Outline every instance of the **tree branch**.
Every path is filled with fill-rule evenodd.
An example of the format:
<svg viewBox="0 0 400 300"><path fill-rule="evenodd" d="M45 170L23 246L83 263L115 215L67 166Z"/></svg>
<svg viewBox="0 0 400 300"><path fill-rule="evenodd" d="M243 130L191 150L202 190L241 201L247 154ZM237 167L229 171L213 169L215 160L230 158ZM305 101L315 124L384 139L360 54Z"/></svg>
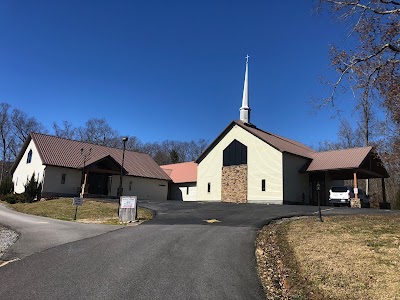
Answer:
<svg viewBox="0 0 400 300"><path fill-rule="evenodd" d="M381 3L388 4L392 4L396 6L399 6L400 4L400 2L391 0L380 0Z"/></svg>
<svg viewBox="0 0 400 300"><path fill-rule="evenodd" d="M327 2L335 4L341 6L345 7L346 6L351 6L360 8L371 11L377 14L383 15L394 14L400 13L400 8L396 9L388 10L380 10L367 5L362 4L358 2L351 2L332 0L324 0ZM391 1L392 4L397 5L393 0L393 4ZM387 2L382 2L385 3Z"/></svg>

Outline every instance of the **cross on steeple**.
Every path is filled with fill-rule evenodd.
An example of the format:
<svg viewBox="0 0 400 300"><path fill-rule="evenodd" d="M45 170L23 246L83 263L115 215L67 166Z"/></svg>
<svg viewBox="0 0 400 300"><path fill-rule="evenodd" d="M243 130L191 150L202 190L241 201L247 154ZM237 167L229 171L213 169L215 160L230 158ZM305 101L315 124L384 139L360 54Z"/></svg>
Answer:
<svg viewBox="0 0 400 300"><path fill-rule="evenodd" d="M246 58L246 63L248 63L249 55L247 54L245 58Z"/></svg>

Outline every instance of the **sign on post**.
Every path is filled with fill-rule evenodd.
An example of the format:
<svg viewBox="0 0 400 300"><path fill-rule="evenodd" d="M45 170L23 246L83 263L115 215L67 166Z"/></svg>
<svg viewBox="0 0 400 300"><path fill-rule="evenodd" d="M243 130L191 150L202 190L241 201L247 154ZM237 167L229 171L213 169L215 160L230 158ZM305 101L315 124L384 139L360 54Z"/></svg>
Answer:
<svg viewBox="0 0 400 300"><path fill-rule="evenodd" d="M83 202L83 198L78 197L74 197L73 200L73 205L76 206L82 206Z"/></svg>
<svg viewBox="0 0 400 300"><path fill-rule="evenodd" d="M122 222L134 222L137 208L137 197L135 196L121 196L120 199L119 220Z"/></svg>
<svg viewBox="0 0 400 300"><path fill-rule="evenodd" d="M73 204L76 208L75 209L74 221L75 219L76 221L77 215L78 206L82 206L83 204L83 198L78 197L74 197L73 200L72 206Z"/></svg>

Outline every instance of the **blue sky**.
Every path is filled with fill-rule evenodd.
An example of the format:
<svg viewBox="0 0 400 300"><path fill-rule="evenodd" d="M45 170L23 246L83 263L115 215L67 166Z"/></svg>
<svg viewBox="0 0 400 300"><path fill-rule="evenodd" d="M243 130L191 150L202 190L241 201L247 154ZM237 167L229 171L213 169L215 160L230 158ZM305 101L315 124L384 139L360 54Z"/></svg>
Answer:
<svg viewBox="0 0 400 300"><path fill-rule="evenodd" d="M91 117L106 118L110 125L124 135L134 135L145 141L208 139L210 143L232 120L239 118L245 67L245 55L249 53L249 96L252 110L251 121L258 127L317 147L319 141L335 139L339 120L331 118L332 111L325 110L313 115L309 99L326 97L330 91L320 83L318 76L323 75L335 80L336 75L330 67L328 52L331 43L345 44L346 26L335 24L328 15L312 15L315 1L208 1L25 1L3 0L0 4L0 102L7 102L33 116L50 128L53 121L68 120L78 127Z"/></svg>

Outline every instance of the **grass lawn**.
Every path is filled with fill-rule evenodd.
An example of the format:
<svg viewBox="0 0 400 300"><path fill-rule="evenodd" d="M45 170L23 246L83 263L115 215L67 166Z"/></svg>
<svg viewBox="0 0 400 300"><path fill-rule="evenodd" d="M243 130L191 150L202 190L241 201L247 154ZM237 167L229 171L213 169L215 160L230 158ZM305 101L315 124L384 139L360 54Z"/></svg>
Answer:
<svg viewBox="0 0 400 300"><path fill-rule="evenodd" d="M72 198L58 198L60 199L55 199L30 203L22 203L10 204L3 202L5 204L9 207L19 212L35 215L70 221L73 220L75 212L75 206L72 205ZM83 206L78 207L77 218L78 222L98 223L107 224L119 224L118 214L117 216L118 203L99 201L91 199L90 200L84 199ZM143 221L153 219L153 213L149 210L145 208L139 207L138 210L138 219Z"/></svg>
<svg viewBox="0 0 400 300"><path fill-rule="evenodd" d="M375 216L339 216L325 217L323 224L315 218L304 218L279 224L271 231L267 225L259 235L256 254L259 262L260 254L267 256L275 252L263 249L275 242L279 251L277 267L284 275L280 285L288 291L289 299L400 299L400 215L377 215ZM266 280L274 278L266 269L261 277ZM272 238L272 243L268 240Z"/></svg>

